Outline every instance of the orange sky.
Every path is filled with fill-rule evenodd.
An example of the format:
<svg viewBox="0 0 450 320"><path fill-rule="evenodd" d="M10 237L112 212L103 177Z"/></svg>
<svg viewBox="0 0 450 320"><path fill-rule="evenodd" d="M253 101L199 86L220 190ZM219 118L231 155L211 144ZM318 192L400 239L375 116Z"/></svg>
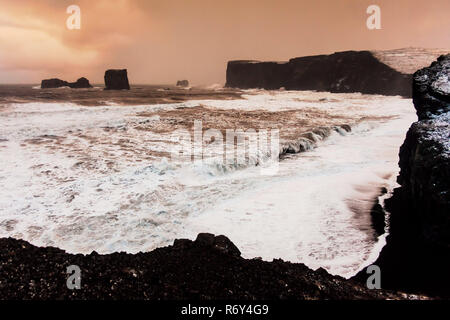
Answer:
<svg viewBox="0 0 450 320"><path fill-rule="evenodd" d="M77 0L0 0L0 83L38 83L42 78L57 77L74 82L78 77L85 76L94 83L103 83L103 72L109 68L128 68L131 83L170 84L179 79L188 79L195 84L225 83L226 61L236 59L286 60L292 57L354 49L389 49L413 46L417 47L450 48L450 0L442 0L239 0ZM366 27L366 8L371 4L378 4L382 11L382 30L369 31ZM72 4L80 5L82 15L82 30L67 30L66 25L66 8Z"/></svg>

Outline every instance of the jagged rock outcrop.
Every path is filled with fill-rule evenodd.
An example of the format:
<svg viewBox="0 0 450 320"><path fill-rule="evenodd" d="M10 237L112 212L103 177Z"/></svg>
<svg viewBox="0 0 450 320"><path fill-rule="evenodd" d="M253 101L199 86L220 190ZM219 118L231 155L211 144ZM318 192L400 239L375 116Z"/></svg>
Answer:
<svg viewBox="0 0 450 320"><path fill-rule="evenodd" d="M295 58L285 62L233 61L228 62L226 77L226 87L277 89L284 87L289 90L309 90L326 91L340 93L358 92L372 94L411 96L411 75L401 73L381 62L369 51L347 51L332 54Z"/></svg>
<svg viewBox="0 0 450 320"><path fill-rule="evenodd" d="M400 149L399 160L400 172L397 180L401 187L396 189L392 198L387 200L387 208L390 212L390 233L386 247L382 251L376 263L380 266L385 275L384 282L386 288L423 292L450 297L450 258L450 103L450 54L441 57L429 67L417 71L413 78L413 100L419 119L410 128Z"/></svg>
<svg viewBox="0 0 450 320"><path fill-rule="evenodd" d="M189 87L189 81L187 80L178 80L176 86L181 87Z"/></svg>
<svg viewBox="0 0 450 320"><path fill-rule="evenodd" d="M92 86L90 84L88 79L83 77L81 78L79 78L76 82L71 84L72 86L70 87L75 88L91 88Z"/></svg>
<svg viewBox="0 0 450 320"><path fill-rule="evenodd" d="M89 82L89 80L83 77L79 78L76 82L72 82L72 83L62 80L55 78L42 80L41 85L42 90L43 89L50 88L71 87L69 88L92 88L92 87Z"/></svg>
<svg viewBox="0 0 450 320"><path fill-rule="evenodd" d="M419 121L413 124L408 132L404 143L400 149L400 158L399 165L401 169L398 180L406 197L410 198L409 205L413 207L420 231L420 236L423 241L432 245L450 248L450 78L450 54L441 57L429 67L419 70L414 74L413 91L413 100L418 115Z"/></svg>
<svg viewBox="0 0 450 320"><path fill-rule="evenodd" d="M104 76L105 86L105 90L130 90L130 87L128 78L127 73L127 69L111 69L106 71Z"/></svg>
<svg viewBox="0 0 450 320"><path fill-rule="evenodd" d="M195 241L181 239L175 241L173 246L156 249L150 252L133 254L119 253L100 255L94 252L88 255L73 255L53 247L39 248L21 240L6 238L0 239L0 295L2 299L132 299L177 299L196 299L209 300L229 299L262 300L295 299L407 299L411 297L382 290L369 290L363 285L327 273L324 269L312 270L302 264L295 264L278 260L267 262L257 259L248 260L241 257L239 251L231 241L224 236L215 236L211 234L199 234ZM78 265L81 271L81 290L69 290L66 286L67 277L66 268L71 265Z"/></svg>
<svg viewBox="0 0 450 320"><path fill-rule="evenodd" d="M427 119L450 111L450 84L449 80L450 70L450 54L442 56L429 67L419 70L414 74L413 93L413 99L419 120Z"/></svg>
<svg viewBox="0 0 450 320"><path fill-rule="evenodd" d="M68 82L55 78L51 79L46 79L41 81L41 89L52 88L57 88L67 86L68 88Z"/></svg>

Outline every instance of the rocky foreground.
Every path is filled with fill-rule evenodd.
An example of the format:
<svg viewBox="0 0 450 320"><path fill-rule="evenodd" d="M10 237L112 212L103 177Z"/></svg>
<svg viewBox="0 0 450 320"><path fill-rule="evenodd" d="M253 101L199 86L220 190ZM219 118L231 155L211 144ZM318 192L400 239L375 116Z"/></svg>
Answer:
<svg viewBox="0 0 450 320"><path fill-rule="evenodd" d="M413 79L413 99L419 120L411 126L401 147L399 164L401 171L397 180L401 187L395 190L394 195L386 204L390 213L390 234L387 240L387 245L382 251L376 263L380 266L383 273L383 287L412 292L419 292L442 297L450 297L450 148L450 54L441 57L429 67L415 72ZM365 279L365 269L356 278Z"/></svg>
<svg viewBox="0 0 450 320"><path fill-rule="evenodd" d="M328 274L323 268L314 271L302 264L295 264L278 260L267 262L256 259L248 260L241 257L240 252L227 237L208 234L200 234L195 241L185 240L176 240L173 246L157 249L151 252L134 254L118 253L100 255L94 252L88 255L73 255L52 247L40 248L23 241L10 238L0 238L0 299L149 299L153 300L182 299L243 299L248 300L265 299L406 299L417 297L380 290L369 290L364 285ZM81 270L81 289L68 290L66 280L71 275L66 273L66 268L71 265L78 265Z"/></svg>

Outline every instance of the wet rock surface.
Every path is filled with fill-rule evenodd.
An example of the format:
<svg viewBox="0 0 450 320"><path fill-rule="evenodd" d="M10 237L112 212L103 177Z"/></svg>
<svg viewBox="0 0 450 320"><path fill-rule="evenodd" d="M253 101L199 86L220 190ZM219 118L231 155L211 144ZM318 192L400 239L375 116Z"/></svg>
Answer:
<svg viewBox="0 0 450 320"><path fill-rule="evenodd" d="M413 91L413 100L418 114L419 120L429 119L431 117L445 113L450 111L450 83L449 79L450 75L450 54L443 55L429 67L419 70L414 74Z"/></svg>
<svg viewBox="0 0 450 320"><path fill-rule="evenodd" d="M52 247L40 248L23 241L10 238L0 238L0 295L2 299L180 299L403 299L412 297L381 290L370 290L355 282L331 275L322 269L314 271L301 264L294 264L280 260L265 262L258 259L247 260L240 257L240 252L227 237L208 234L200 234L195 241L181 239L175 241L173 246L157 249L151 252L134 254L118 253L100 255L94 252L88 255L74 255ZM69 290L65 284L69 275L66 271L69 265L78 265L81 270L81 289Z"/></svg>
<svg viewBox="0 0 450 320"><path fill-rule="evenodd" d="M417 292L446 297L450 297L450 172L450 118L449 113L450 89L450 54L441 57L429 67L418 71L414 74L413 97L419 120L411 126L401 147L399 165L401 170L397 180L401 186L394 191L394 195L386 203L390 216L390 234L387 239L387 245L376 262L382 269L384 288ZM364 269L357 277L364 278Z"/></svg>
<svg viewBox="0 0 450 320"><path fill-rule="evenodd" d="M385 213L383 208L377 198L377 200L371 211L371 219L372 225L377 235L382 235L385 231L386 224L385 223Z"/></svg>

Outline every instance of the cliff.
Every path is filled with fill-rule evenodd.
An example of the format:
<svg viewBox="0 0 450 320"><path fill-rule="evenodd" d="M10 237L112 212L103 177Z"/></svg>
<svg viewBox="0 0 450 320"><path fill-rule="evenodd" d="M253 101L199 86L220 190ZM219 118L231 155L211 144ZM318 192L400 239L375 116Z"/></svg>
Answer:
<svg viewBox="0 0 450 320"><path fill-rule="evenodd" d="M226 87L234 87L243 89L256 88L262 88L271 90L274 89L278 89L285 86L285 82L290 76L290 67L288 63L278 62L265 62L241 60L239 61L232 61L228 62L226 74Z"/></svg>
<svg viewBox="0 0 450 320"><path fill-rule="evenodd" d="M285 62L233 61L228 62L226 77L226 86L246 89L251 88L278 89L283 87L288 90L313 90L340 93L359 92L369 94L398 95L411 97L411 75L402 73L381 62L370 51L347 51L332 54L295 58Z"/></svg>
<svg viewBox="0 0 450 320"><path fill-rule="evenodd" d="M419 121L412 124L400 149L399 158L400 172L397 181L402 186L396 189L386 205L390 215L390 234L387 239L387 243L376 263L381 267L384 277L384 288L399 289L414 292L421 292L449 297L450 276L448 271L450 268L450 185L450 54L441 57L429 67L417 71L413 77L413 99ZM359 275L363 279L364 271Z"/></svg>

